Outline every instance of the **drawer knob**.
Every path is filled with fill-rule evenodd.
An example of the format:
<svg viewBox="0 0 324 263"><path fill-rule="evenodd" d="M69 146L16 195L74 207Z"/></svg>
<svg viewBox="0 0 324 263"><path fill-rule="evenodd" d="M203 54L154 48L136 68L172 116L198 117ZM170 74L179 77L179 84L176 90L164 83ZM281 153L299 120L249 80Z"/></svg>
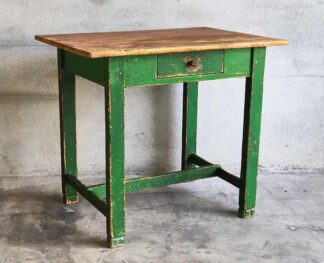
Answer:
<svg viewBox="0 0 324 263"><path fill-rule="evenodd" d="M200 68L201 65L199 60L191 58L186 58L185 61L185 66L186 66L188 70L193 71L194 71Z"/></svg>

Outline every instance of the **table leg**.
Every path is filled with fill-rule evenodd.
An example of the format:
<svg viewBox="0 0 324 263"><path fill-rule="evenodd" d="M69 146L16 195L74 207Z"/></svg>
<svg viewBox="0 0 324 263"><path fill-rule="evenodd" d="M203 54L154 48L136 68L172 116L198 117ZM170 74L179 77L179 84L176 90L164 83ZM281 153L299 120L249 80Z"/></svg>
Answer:
<svg viewBox="0 0 324 263"><path fill-rule="evenodd" d="M265 55L265 48L253 48L252 70L251 77L247 77L246 82L244 114L243 135L242 152L241 175L241 183L239 201L239 217L248 218L254 214L256 196L257 180L258 168L259 146L260 136L261 116L262 104L263 82Z"/></svg>
<svg viewBox="0 0 324 263"><path fill-rule="evenodd" d="M196 145L197 123L197 118L198 96L198 82L189 82L183 84L183 112L182 135L182 161L181 166L182 170L192 169L196 167L195 164L189 162L189 156L196 153Z"/></svg>
<svg viewBox="0 0 324 263"><path fill-rule="evenodd" d="M109 247L113 247L122 246L125 241L125 199L124 176L124 57L114 57L109 59L109 77L108 82L105 88L106 140L106 198L108 215L106 215L107 221L107 238Z"/></svg>
<svg viewBox="0 0 324 263"><path fill-rule="evenodd" d="M58 65L59 93L60 115L60 128L61 150L61 168L63 199L66 204L78 202L78 196L77 192L71 186L67 184L66 179L66 175L69 174L76 177L77 175L77 164L76 129L75 97L75 76L69 73L62 68L62 52L58 48Z"/></svg>

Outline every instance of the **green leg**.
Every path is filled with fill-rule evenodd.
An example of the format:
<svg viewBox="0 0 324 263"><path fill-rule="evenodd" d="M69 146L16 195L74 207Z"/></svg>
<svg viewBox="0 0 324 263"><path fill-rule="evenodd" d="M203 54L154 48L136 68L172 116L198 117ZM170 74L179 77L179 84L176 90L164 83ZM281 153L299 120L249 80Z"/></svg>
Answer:
<svg viewBox="0 0 324 263"><path fill-rule="evenodd" d="M189 162L189 156L196 153L196 145L197 123L197 115L198 93L198 82L192 82L190 83L184 83L183 92L183 111L182 144L182 162L181 166L182 170L192 169L196 167L195 164Z"/></svg>
<svg viewBox="0 0 324 263"><path fill-rule="evenodd" d="M113 247L122 246L125 241L125 207L124 168L124 57L114 57L109 59L109 78L108 83L105 88L106 136L106 186L108 214L107 215L107 238L109 247Z"/></svg>
<svg viewBox="0 0 324 263"><path fill-rule="evenodd" d="M243 137L242 152L241 175L241 183L239 201L239 217L246 218L251 217L254 213L256 197L258 166L259 147L262 103L263 83L263 79L265 58L265 48L253 48L252 65L252 75L246 79L245 101L244 112Z"/></svg>
<svg viewBox="0 0 324 263"><path fill-rule="evenodd" d="M75 203L78 202L78 194L71 186L66 183L66 175L69 174L73 176L77 177L76 134L76 126L75 103L75 76L65 71L62 67L62 63L63 55L60 49L58 49L58 66L59 92L60 114L60 125L61 147L61 166L63 201L67 204Z"/></svg>

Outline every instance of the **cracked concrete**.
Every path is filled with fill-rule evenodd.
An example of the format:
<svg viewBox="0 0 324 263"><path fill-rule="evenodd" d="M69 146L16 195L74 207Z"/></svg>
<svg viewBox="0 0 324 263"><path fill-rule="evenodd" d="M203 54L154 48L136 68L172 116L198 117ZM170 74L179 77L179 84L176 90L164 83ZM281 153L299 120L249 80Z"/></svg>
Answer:
<svg viewBox="0 0 324 263"><path fill-rule="evenodd" d="M238 192L235 188L218 178L208 179L180 185L154 189L126 195L127 244L123 248L111 249L106 248L105 235L105 218L83 198L79 204L67 206L62 204L60 190L60 178L56 176L40 177L31 177L27 180L12 177L2 178L0 182L0 249L0 263L15 262L170 262L289 262L295 263L304 262L324 263L324 192L318 190L324 188L323 173L313 174L285 175L269 174L260 176L256 214L253 218L245 220L236 217ZM83 177L83 181L94 183L100 181L91 177Z"/></svg>

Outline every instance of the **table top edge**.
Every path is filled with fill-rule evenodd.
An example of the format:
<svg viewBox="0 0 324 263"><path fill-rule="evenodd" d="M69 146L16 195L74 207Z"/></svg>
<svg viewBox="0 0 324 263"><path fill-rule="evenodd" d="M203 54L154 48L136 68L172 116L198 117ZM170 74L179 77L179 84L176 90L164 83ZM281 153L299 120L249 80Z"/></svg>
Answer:
<svg viewBox="0 0 324 263"><path fill-rule="evenodd" d="M256 40L249 40L225 43L214 43L198 44L178 46L170 46L152 47L138 48L120 49L116 48L112 49L107 48L95 49L77 48L70 45L70 46L51 39L52 36L84 35L107 33L143 32L141 31L106 32L90 33L70 34L48 35L35 35L35 39L42 42L84 57L91 58L104 58L120 56L149 55L158 54L177 53L192 52L207 51L225 49L252 48L287 45L288 41L284 39L272 38L224 30L219 30L221 31L234 33L257 38ZM196 29L206 30L213 29L215 28L201 27L197 27L195 28L184 28L184 30L189 29ZM153 30L142 30L145 31L155 31Z"/></svg>

